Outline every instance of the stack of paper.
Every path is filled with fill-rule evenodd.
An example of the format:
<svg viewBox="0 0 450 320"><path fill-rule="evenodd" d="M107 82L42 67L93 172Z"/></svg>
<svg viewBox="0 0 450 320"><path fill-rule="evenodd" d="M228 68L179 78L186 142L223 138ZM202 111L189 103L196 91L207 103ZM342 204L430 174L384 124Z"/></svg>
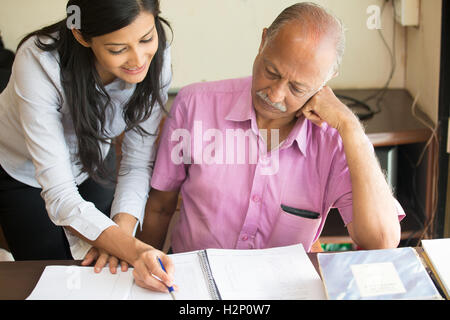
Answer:
<svg viewBox="0 0 450 320"><path fill-rule="evenodd" d="M446 298L450 300L450 238L445 239L422 240L422 246L424 250L426 259L430 268L433 272L437 279L446 296Z"/></svg>
<svg viewBox="0 0 450 320"><path fill-rule="evenodd" d="M392 249L363 251L351 251L347 252L318 254L319 265L328 298L332 300L380 300L403 299L442 299L415 250L409 247Z"/></svg>
<svg viewBox="0 0 450 320"><path fill-rule="evenodd" d="M178 300L190 300L231 299L235 300L280 299L326 299L322 282L319 276L301 244L292 246L259 250L233 250L211 249L186 253L170 255L175 267L175 283L179 289L175 294ZM131 268L128 272L122 272L118 270L117 274L111 274L107 267L101 273L95 274L92 267L68 266L49 266L44 271L37 285L28 299L49 300L47 299L68 300L84 299L89 300L123 300L172 299L168 293L157 293L139 287L134 282Z"/></svg>

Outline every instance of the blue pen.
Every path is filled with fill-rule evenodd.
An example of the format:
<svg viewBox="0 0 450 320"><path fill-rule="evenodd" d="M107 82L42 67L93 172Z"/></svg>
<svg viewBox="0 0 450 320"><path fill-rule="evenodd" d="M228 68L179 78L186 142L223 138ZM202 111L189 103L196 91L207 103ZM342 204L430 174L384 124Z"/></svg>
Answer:
<svg viewBox="0 0 450 320"><path fill-rule="evenodd" d="M169 292L172 297L173 300L176 300L176 298L174 294L174 290L173 286L169 286L171 287L168 287ZM160 258L158 256L157 258L164 272L166 272L166 270Z"/></svg>

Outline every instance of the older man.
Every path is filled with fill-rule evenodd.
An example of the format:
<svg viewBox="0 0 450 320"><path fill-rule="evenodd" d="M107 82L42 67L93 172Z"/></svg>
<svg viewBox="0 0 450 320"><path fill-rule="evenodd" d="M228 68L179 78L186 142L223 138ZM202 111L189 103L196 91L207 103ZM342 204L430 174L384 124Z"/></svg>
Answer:
<svg viewBox="0 0 450 320"><path fill-rule="evenodd" d="M171 245L174 253L209 248L229 248L238 249L263 248L301 243L308 251L320 235L330 209L337 207L355 244L367 249L397 247L400 237L400 221L405 214L392 194L378 163L372 147L358 119L333 93L326 83L335 76L343 54L345 38L342 25L339 20L320 6L310 3L299 3L284 10L269 28L263 31L261 44L254 64L252 77L191 85L179 92L163 130L152 180L152 188L148 204L150 213L144 220L144 238L154 246L161 247L180 192L183 200L178 221L173 230Z"/></svg>

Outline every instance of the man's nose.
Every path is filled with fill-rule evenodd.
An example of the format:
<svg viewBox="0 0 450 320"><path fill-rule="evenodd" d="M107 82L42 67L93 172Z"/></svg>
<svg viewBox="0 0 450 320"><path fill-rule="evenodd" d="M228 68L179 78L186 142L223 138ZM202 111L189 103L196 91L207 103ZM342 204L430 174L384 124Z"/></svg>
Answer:
<svg viewBox="0 0 450 320"><path fill-rule="evenodd" d="M280 80L278 81L273 82L269 89L268 96L268 97L272 103L281 103L284 101L285 97L285 89L286 85L285 85L284 81Z"/></svg>

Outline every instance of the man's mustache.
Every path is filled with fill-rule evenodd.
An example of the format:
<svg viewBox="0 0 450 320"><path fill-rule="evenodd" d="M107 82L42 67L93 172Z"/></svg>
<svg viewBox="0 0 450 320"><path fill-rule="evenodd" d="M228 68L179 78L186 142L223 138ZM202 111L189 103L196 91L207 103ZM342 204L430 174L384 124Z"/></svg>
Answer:
<svg viewBox="0 0 450 320"><path fill-rule="evenodd" d="M268 104L273 107L281 111L282 112L286 112L287 110L286 106L281 103L276 102L276 103L271 102L267 94L262 91L257 91L256 94Z"/></svg>

